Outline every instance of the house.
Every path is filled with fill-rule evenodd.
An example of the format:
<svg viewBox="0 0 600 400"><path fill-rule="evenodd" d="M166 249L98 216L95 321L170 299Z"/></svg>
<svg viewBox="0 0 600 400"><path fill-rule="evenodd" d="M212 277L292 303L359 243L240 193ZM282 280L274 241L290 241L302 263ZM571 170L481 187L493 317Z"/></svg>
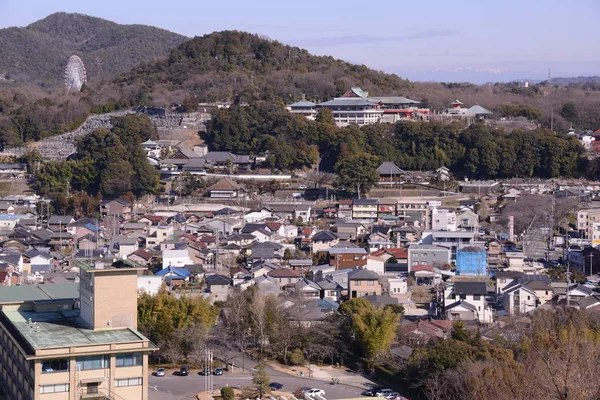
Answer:
<svg viewBox="0 0 600 400"><path fill-rule="evenodd" d="M524 273L517 271L497 271L494 276L496 284L495 283L496 293L497 298L504 293L505 289L514 286L519 283L519 279Z"/></svg>
<svg viewBox="0 0 600 400"><path fill-rule="evenodd" d="M378 199L354 199L352 205L352 218L360 220L376 220L378 216Z"/></svg>
<svg viewBox="0 0 600 400"><path fill-rule="evenodd" d="M356 221L346 221L344 222L336 222L334 226L331 227L331 231L337 234L338 238L342 240L355 240L367 234L367 227L362 222Z"/></svg>
<svg viewBox="0 0 600 400"><path fill-rule="evenodd" d="M423 233L422 238L422 244L442 246L451 249L451 260L455 261L458 249L459 247L471 246L475 244L475 232L441 231L428 231Z"/></svg>
<svg viewBox="0 0 600 400"><path fill-rule="evenodd" d="M10 203L4 202L0 202L0 214L14 214L15 209L13 205Z"/></svg>
<svg viewBox="0 0 600 400"><path fill-rule="evenodd" d="M457 229L461 231L470 231L477 232L479 225L479 216L474 211L470 209L465 207L466 208L462 208L456 212L456 217Z"/></svg>
<svg viewBox="0 0 600 400"><path fill-rule="evenodd" d="M300 221L303 222L307 222L311 220L311 214L312 208L310 205L306 204L298 204L295 209L294 216L295 219Z"/></svg>
<svg viewBox="0 0 600 400"><path fill-rule="evenodd" d="M170 286L180 286L185 282L189 281L191 274L186 268L179 267L177 268L170 265L169 266L157 272L155 275L161 277L164 283Z"/></svg>
<svg viewBox="0 0 600 400"><path fill-rule="evenodd" d="M162 286L163 282L163 277L159 275L138 275L137 280L138 293L146 293L153 296L157 294L160 290Z"/></svg>
<svg viewBox="0 0 600 400"><path fill-rule="evenodd" d="M533 310L538 306L538 302L536 294L533 290L521 284L518 284L504 291L504 310L510 315L527 313Z"/></svg>
<svg viewBox="0 0 600 400"><path fill-rule="evenodd" d="M297 281L295 285L295 293L299 296L303 298L320 298L321 292L321 287L316 283L305 278L302 278Z"/></svg>
<svg viewBox="0 0 600 400"><path fill-rule="evenodd" d="M214 274L216 275L210 275L206 277L205 282L207 286L207 290L210 295L211 301L226 301L228 297L229 293L229 289L231 284L230 278L224 275Z"/></svg>
<svg viewBox="0 0 600 400"><path fill-rule="evenodd" d="M211 198L234 198L243 197L246 192L243 186L235 182L229 178L223 178L217 182L206 189L209 193Z"/></svg>
<svg viewBox="0 0 600 400"><path fill-rule="evenodd" d="M190 257L188 250L162 250L162 268L173 267L177 268L182 267L189 264L194 264Z"/></svg>
<svg viewBox="0 0 600 400"><path fill-rule="evenodd" d="M286 286L290 285L294 287L296 283L300 278L300 274L296 271L290 268L278 268L267 273L267 275L275 280L279 283L279 287L282 289Z"/></svg>
<svg viewBox="0 0 600 400"><path fill-rule="evenodd" d="M488 306L486 301L487 289L486 282L478 281L459 281L447 286L443 287L443 306L442 311L448 320L454 320L477 321L484 323L492 322L493 318L492 311Z"/></svg>
<svg viewBox="0 0 600 400"><path fill-rule="evenodd" d="M354 298L363 297L369 295L381 295L382 291L382 286L379 280L379 275L375 272L364 269L355 268L348 272L349 292L349 298Z"/></svg>
<svg viewBox="0 0 600 400"><path fill-rule="evenodd" d="M101 211L103 216L117 216L125 220L131 219L132 213L132 207L130 203L122 199L119 198L117 199L110 200L102 203L101 207Z"/></svg>
<svg viewBox="0 0 600 400"><path fill-rule="evenodd" d="M368 239L369 253L373 253L379 250L384 249L391 248L395 245L390 240L387 235L380 232L378 232L370 235Z"/></svg>
<svg viewBox="0 0 600 400"><path fill-rule="evenodd" d="M128 259L141 265L149 265L155 258L152 254L144 249L138 249L132 253L128 255Z"/></svg>
<svg viewBox="0 0 600 400"><path fill-rule="evenodd" d="M109 251L113 254L117 255L121 259L125 258L129 255L136 251L139 247L137 238L130 238L126 236L114 236L111 240L109 246Z"/></svg>
<svg viewBox="0 0 600 400"><path fill-rule="evenodd" d="M321 323L330 315L336 312L340 305L327 299L313 298L308 298L300 296L294 297L289 296L284 302L282 306L283 310L289 321L303 327L307 328L315 324Z"/></svg>
<svg viewBox="0 0 600 400"><path fill-rule="evenodd" d="M338 244L339 240L338 235L330 231L320 231L314 235L311 239L311 249L314 254L321 251L328 251L328 249Z"/></svg>
<svg viewBox="0 0 600 400"><path fill-rule="evenodd" d="M335 302L341 301L343 288L340 284L332 279L328 278L316 282L321 289L321 298L329 300Z"/></svg>
<svg viewBox="0 0 600 400"><path fill-rule="evenodd" d="M64 216L52 215L49 219L47 224L49 229L58 230L66 230L68 225L72 224L76 220L71 216Z"/></svg>
<svg viewBox="0 0 600 400"><path fill-rule="evenodd" d="M356 267L361 267L367 265L367 251L363 248L357 246L353 247L337 247L344 243L339 243L328 250L329 256L329 264L334 266L338 269L342 269Z"/></svg>

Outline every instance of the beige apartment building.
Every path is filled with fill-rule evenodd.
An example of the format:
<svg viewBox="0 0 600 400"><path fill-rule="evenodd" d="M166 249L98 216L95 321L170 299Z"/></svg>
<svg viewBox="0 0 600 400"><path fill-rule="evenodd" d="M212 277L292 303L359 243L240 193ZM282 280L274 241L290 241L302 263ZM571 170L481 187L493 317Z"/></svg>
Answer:
<svg viewBox="0 0 600 400"><path fill-rule="evenodd" d="M78 400L83 399L144 400L148 399L148 353L157 349L137 329L137 275L140 268L115 268L98 262L92 266L79 262L81 282L54 284L4 287L0 288L0 385L3 389L5 398L13 400Z"/></svg>

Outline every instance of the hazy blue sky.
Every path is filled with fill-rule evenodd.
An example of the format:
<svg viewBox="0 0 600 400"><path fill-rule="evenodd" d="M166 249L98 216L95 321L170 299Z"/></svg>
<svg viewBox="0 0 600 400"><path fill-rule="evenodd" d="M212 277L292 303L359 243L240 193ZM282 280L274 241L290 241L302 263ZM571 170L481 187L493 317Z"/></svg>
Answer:
<svg viewBox="0 0 600 400"><path fill-rule="evenodd" d="M600 75L600 35L597 22L600 17L600 0L520 0L388 1L324 0L284 1L262 0L257 2L232 0L226 1L181 0L175 1L100 0L0 0L0 27L24 26L57 11L83 13L126 24L137 23L157 26L189 36L200 35L219 30L234 29L263 34L282 42L306 48L313 53L329 55L415 79L443 79L447 76L459 76L464 80L481 81L483 77L514 78L544 78L551 66L554 76Z"/></svg>

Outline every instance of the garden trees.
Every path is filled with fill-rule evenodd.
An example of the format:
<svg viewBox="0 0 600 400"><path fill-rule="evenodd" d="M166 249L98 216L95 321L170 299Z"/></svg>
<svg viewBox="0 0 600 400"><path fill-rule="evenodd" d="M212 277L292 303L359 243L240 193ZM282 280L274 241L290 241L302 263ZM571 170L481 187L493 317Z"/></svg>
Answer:
<svg viewBox="0 0 600 400"><path fill-rule="evenodd" d="M270 393L270 379L266 372L263 364L259 363L256 368L252 376L252 383L255 390L259 398L263 399L263 395Z"/></svg>

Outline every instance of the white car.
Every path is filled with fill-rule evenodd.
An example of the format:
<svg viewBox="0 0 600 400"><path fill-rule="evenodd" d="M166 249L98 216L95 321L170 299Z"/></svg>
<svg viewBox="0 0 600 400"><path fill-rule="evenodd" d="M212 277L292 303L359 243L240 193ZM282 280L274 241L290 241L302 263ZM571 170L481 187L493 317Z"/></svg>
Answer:
<svg viewBox="0 0 600 400"><path fill-rule="evenodd" d="M375 396L378 397L387 397L391 395L392 395L393 391L390 389L382 389L377 392L376 392Z"/></svg>
<svg viewBox="0 0 600 400"><path fill-rule="evenodd" d="M324 397L325 395L325 391L321 389L314 388L306 390L305 394L309 395L310 396L319 395Z"/></svg>

